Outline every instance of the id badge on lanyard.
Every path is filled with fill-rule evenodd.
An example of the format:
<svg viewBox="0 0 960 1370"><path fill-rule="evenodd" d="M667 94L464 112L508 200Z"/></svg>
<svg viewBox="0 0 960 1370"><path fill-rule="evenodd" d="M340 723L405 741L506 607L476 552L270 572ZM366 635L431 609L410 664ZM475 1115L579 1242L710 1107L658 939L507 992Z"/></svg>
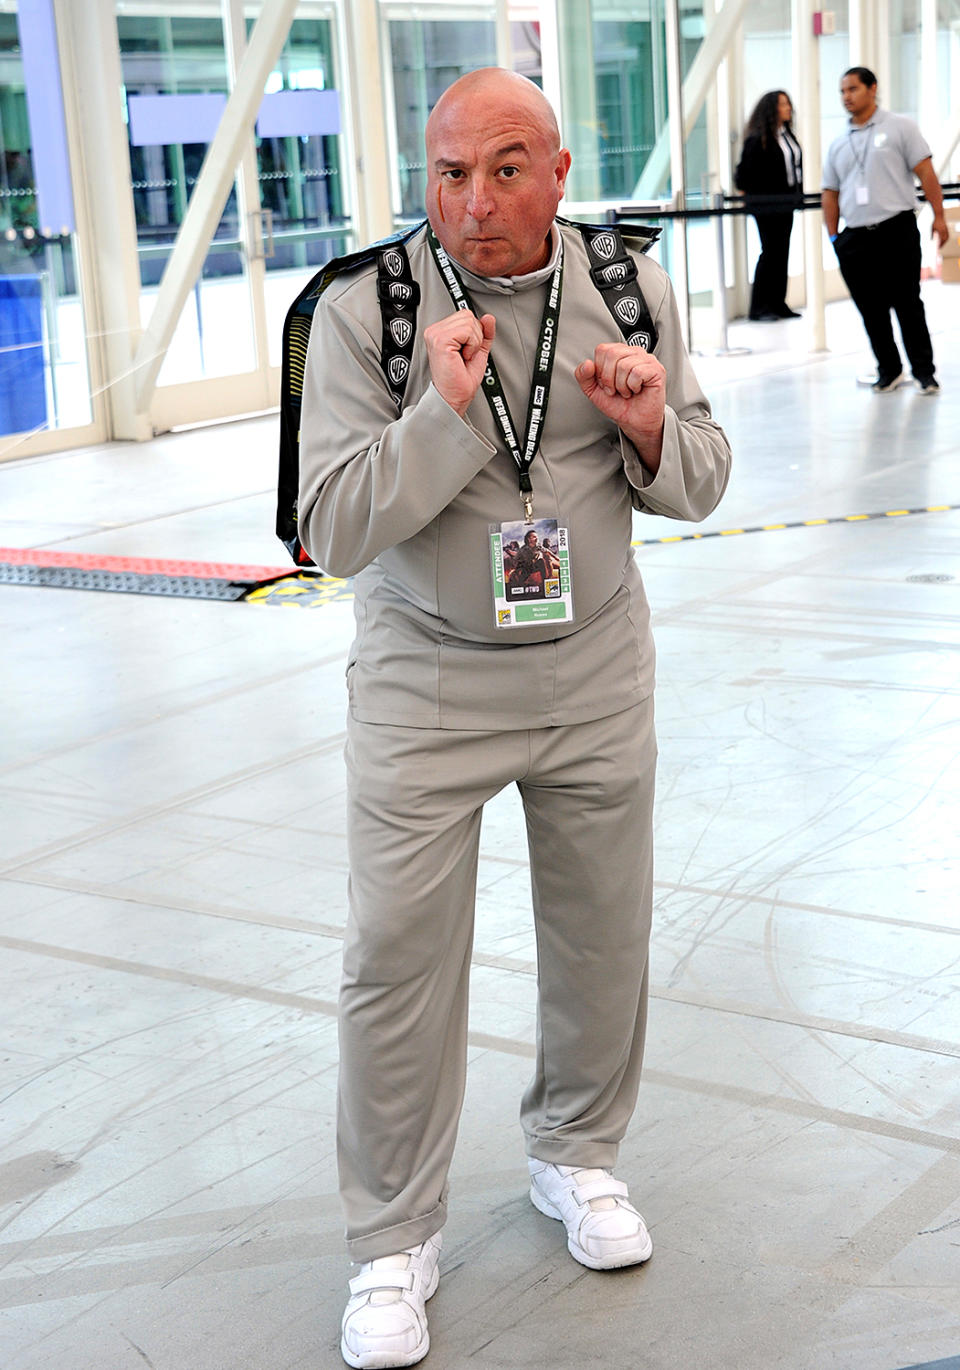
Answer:
<svg viewBox="0 0 960 1370"><path fill-rule="evenodd" d="M540 518L531 523L516 521L490 526L489 532L493 586L493 603L496 627L505 629L573 621L572 584L569 537L568 530L558 519Z"/></svg>

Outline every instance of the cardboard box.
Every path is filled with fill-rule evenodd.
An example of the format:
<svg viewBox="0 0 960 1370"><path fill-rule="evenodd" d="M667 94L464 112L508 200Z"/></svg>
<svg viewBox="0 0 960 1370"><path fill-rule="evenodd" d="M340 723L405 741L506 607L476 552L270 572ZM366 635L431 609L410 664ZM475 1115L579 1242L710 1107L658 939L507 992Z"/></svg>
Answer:
<svg viewBox="0 0 960 1370"><path fill-rule="evenodd" d="M949 236L941 249L941 280L946 283L960 283L960 206L947 206L944 212L949 232Z"/></svg>

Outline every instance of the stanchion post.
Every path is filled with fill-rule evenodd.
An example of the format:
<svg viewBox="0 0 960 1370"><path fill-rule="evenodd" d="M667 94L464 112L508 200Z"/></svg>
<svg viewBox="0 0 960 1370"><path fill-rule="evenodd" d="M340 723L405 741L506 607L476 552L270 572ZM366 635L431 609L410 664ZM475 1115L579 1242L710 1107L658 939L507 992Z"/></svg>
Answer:
<svg viewBox="0 0 960 1370"><path fill-rule="evenodd" d="M718 211L715 215L715 239L716 259L715 288L716 304L719 326L719 346L725 353L728 349L728 323L725 269L725 252L723 222L723 194L718 192L713 195L713 208Z"/></svg>

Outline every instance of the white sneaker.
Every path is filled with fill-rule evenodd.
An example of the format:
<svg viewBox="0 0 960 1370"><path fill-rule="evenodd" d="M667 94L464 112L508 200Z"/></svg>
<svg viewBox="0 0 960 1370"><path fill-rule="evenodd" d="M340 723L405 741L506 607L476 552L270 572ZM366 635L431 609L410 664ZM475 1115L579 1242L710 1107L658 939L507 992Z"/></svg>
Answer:
<svg viewBox="0 0 960 1370"><path fill-rule="evenodd" d="M612 1269L644 1262L652 1255L653 1244L642 1217L629 1201L627 1185L615 1179L610 1170L555 1165L528 1157L531 1180L530 1198L536 1208L549 1217L563 1221L567 1231L569 1252L582 1264L593 1269Z"/></svg>
<svg viewBox="0 0 960 1370"><path fill-rule="evenodd" d="M362 1263L359 1274L349 1280L351 1294L342 1321L341 1353L346 1363L361 1370L377 1370L414 1365L426 1356L430 1344L424 1303L435 1293L439 1280L438 1260L441 1248L441 1236L438 1232L420 1245L399 1253Z"/></svg>

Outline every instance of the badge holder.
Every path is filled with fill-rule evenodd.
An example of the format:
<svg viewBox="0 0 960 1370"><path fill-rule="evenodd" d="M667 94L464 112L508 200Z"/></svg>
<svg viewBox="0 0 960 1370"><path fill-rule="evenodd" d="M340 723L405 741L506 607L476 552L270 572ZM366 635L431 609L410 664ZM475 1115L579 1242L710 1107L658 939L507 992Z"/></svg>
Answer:
<svg viewBox="0 0 960 1370"><path fill-rule="evenodd" d="M493 603L495 624L498 628L507 629L573 621L572 580L568 530L557 519L539 518L530 523L518 520L490 526L489 530L493 587Z"/></svg>

